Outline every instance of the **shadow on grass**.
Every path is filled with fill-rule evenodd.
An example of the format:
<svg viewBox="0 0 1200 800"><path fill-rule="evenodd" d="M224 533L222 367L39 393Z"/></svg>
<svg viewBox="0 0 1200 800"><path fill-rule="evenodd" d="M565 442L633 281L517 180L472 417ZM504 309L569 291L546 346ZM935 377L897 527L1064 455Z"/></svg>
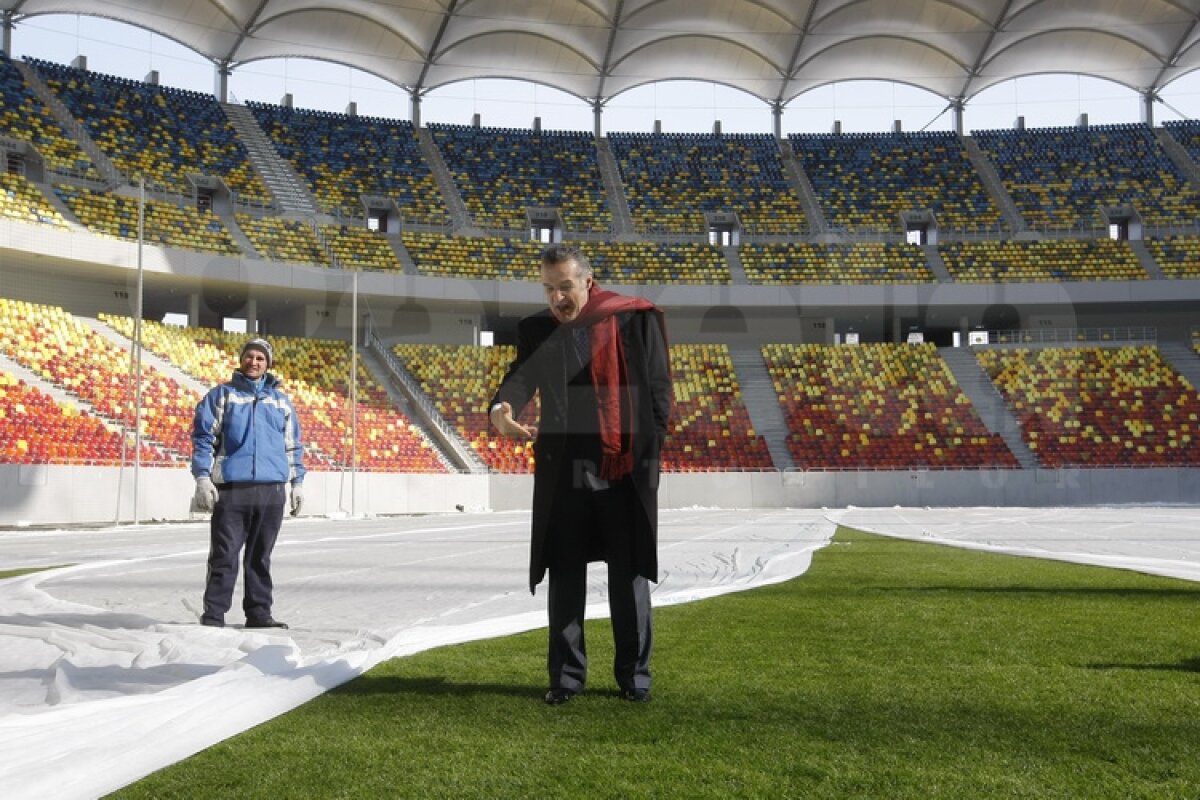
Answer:
<svg viewBox="0 0 1200 800"><path fill-rule="evenodd" d="M367 674L335 689L331 694L354 696L359 695L384 695L417 694L435 697L477 695L482 694L521 697L539 697L546 690L524 685L451 681L442 676L414 677L382 676L375 677Z"/></svg>
<svg viewBox="0 0 1200 800"><path fill-rule="evenodd" d="M1174 664L1147 664L1097 663L1085 665L1089 669L1106 671L1115 670L1148 671L1187 672L1200 673L1200 657L1183 660Z"/></svg>

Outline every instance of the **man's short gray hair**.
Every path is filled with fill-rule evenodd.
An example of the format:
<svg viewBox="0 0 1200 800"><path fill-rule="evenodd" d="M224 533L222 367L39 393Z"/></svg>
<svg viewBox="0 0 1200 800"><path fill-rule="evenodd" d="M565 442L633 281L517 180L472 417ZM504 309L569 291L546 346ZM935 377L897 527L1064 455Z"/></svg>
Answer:
<svg viewBox="0 0 1200 800"><path fill-rule="evenodd" d="M591 275L593 270L586 256L575 246L559 243L555 243L547 246L542 252L541 261L543 265L556 265L571 261L575 262L582 274Z"/></svg>

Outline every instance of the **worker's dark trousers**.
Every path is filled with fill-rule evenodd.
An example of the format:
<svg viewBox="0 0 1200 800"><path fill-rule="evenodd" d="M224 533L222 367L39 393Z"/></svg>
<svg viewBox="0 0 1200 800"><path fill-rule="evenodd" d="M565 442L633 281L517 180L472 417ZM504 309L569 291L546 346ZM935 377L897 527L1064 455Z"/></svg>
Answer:
<svg viewBox="0 0 1200 800"><path fill-rule="evenodd" d="M239 571L239 556L244 548L244 588L243 609L247 619L266 619L272 615L273 585L270 573L271 556L282 521L286 497L285 485L281 483L266 484L227 484L218 486L219 499L212 513L206 587L203 599L203 620L224 623L224 616L230 609Z"/></svg>

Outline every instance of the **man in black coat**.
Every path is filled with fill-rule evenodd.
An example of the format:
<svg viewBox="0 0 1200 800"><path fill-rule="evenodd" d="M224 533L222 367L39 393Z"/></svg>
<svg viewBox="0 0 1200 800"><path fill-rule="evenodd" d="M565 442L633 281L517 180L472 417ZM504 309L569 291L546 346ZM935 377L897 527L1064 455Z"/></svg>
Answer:
<svg viewBox="0 0 1200 800"><path fill-rule="evenodd" d="M532 592L549 571L549 688L544 701L557 706L584 690L587 674L584 623L587 563L600 560L607 562L609 604L615 645L614 674L622 698L642 702L650 700L651 611L649 581L657 581L657 498L660 452L666 434L673 395L663 313L648 301L599 289L586 257L572 246L550 245L542 254L541 273L548 309L524 319L519 323L517 353L491 403L490 421L503 435L534 439L535 470L529 583ZM537 392L542 413L537 427L520 423L516 417Z"/></svg>

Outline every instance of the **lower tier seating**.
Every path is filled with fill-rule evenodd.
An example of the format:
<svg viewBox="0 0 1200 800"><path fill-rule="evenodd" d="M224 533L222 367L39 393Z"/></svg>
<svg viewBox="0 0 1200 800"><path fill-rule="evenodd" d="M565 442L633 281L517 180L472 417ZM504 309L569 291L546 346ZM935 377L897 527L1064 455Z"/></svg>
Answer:
<svg viewBox="0 0 1200 800"><path fill-rule="evenodd" d="M1150 346L1111 347L984 349L975 354L1018 420L1025 441L1043 465L1050 467L1089 466L1200 466L1200 394L1162 358L1156 347Z"/></svg>
<svg viewBox="0 0 1200 800"><path fill-rule="evenodd" d="M837 346L772 344L762 350L790 431L788 446L797 466L808 469L830 469L939 467L950 468L1017 467L1017 461L1000 437L988 431L932 344L870 344Z"/></svg>

